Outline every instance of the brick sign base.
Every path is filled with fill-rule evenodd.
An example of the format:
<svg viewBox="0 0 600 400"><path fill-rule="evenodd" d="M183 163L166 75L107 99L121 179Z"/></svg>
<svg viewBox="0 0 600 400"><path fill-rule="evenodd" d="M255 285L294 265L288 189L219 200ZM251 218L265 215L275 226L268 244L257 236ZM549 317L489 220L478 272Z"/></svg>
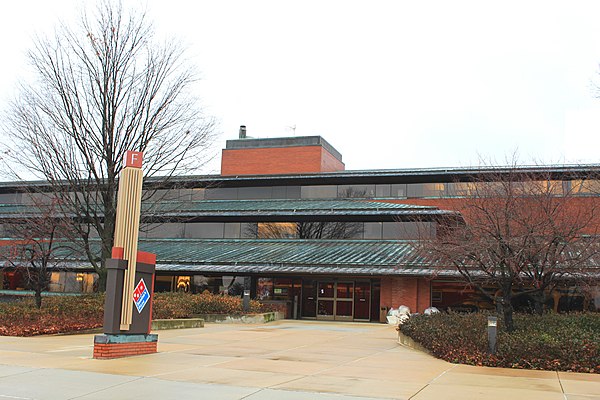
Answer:
<svg viewBox="0 0 600 400"><path fill-rule="evenodd" d="M104 334L94 336L94 347L93 358L98 359L110 359L155 353L157 352L158 335L154 334L140 335L114 335Z"/></svg>

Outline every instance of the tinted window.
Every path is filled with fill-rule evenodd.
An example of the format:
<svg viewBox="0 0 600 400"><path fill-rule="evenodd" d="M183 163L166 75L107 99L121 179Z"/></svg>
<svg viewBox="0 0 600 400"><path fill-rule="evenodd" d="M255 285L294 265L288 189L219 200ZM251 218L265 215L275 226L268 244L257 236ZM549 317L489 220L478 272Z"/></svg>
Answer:
<svg viewBox="0 0 600 400"><path fill-rule="evenodd" d="M198 238L213 238L218 239L223 238L224 234L224 223L208 223L191 223L185 224L185 238L197 239Z"/></svg>
<svg viewBox="0 0 600 400"><path fill-rule="evenodd" d="M242 200L247 199L270 199L272 196L272 187L243 187L238 189L238 199Z"/></svg>
<svg viewBox="0 0 600 400"><path fill-rule="evenodd" d="M206 199L211 200L238 200L238 193L237 195L238 189L236 188L210 188L205 190L205 195Z"/></svg>
<svg viewBox="0 0 600 400"><path fill-rule="evenodd" d="M390 197L391 195L391 186L389 185L376 185L376 197Z"/></svg>
<svg viewBox="0 0 600 400"><path fill-rule="evenodd" d="M382 237L382 222L365 222L364 225L364 239L381 239Z"/></svg>
<svg viewBox="0 0 600 400"><path fill-rule="evenodd" d="M303 186L301 189L301 198L306 199L319 199L323 198L332 199L337 197L337 186Z"/></svg>
<svg viewBox="0 0 600 400"><path fill-rule="evenodd" d="M184 228L184 223L163 223L161 224L148 224L141 228L144 233L145 231L145 237L150 238L183 238Z"/></svg>

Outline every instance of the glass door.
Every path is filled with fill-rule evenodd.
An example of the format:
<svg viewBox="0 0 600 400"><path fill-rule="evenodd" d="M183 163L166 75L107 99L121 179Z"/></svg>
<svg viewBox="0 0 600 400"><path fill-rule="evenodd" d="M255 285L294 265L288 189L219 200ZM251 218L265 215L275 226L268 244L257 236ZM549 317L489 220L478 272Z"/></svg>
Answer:
<svg viewBox="0 0 600 400"><path fill-rule="evenodd" d="M370 316L371 283L369 282L355 282L354 301L354 320L361 320L370 321Z"/></svg>
<svg viewBox="0 0 600 400"><path fill-rule="evenodd" d="M345 320L349 321L353 320L353 308L354 286L354 282L351 281L347 282L336 282L335 316L334 319L337 320Z"/></svg>
<svg viewBox="0 0 600 400"><path fill-rule="evenodd" d="M317 306L317 319L330 320L334 320L335 310L335 282L331 281L323 281L318 283L318 288L317 295L318 293Z"/></svg>
<svg viewBox="0 0 600 400"><path fill-rule="evenodd" d="M350 281L334 282L336 281L318 281L317 300L317 319L326 320L332 320L351 321L354 317L354 282Z"/></svg>
<svg viewBox="0 0 600 400"><path fill-rule="evenodd" d="M302 282L301 307L301 316L308 318L316 318L317 293L317 288L316 281L312 280L305 280Z"/></svg>

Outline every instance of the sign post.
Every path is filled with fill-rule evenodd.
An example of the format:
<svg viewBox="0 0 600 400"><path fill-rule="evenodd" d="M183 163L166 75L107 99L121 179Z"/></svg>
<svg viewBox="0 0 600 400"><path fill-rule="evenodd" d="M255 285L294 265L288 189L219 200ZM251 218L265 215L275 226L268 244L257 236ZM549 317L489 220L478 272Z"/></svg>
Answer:
<svg viewBox="0 0 600 400"><path fill-rule="evenodd" d="M152 353L157 351L158 334L150 334L151 328L152 300L156 258L155 254L138 251L138 238L140 218L143 175L141 168L143 155L141 152L127 151L125 156L124 165L119 181L114 242L111 259L106 260L107 276L106 298L105 302L103 335L96 335L94 339L94 358L105 359Z"/></svg>

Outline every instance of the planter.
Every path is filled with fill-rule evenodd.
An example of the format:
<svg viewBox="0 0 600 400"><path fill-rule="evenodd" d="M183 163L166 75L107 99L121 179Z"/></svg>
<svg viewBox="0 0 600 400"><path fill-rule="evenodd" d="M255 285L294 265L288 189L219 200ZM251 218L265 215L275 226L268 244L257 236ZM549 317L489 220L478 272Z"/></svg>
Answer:
<svg viewBox="0 0 600 400"><path fill-rule="evenodd" d="M404 334L398 329L398 343L401 345L429 354L431 354L431 352L420 344L412 339L412 338Z"/></svg>
<svg viewBox="0 0 600 400"><path fill-rule="evenodd" d="M236 315L224 314L196 314L194 317L202 318L205 322L216 323L234 323L257 324L266 323L286 318L284 312L267 312L269 313Z"/></svg>
<svg viewBox="0 0 600 400"><path fill-rule="evenodd" d="M204 320L200 318L191 318L187 319L160 319L152 321L152 330L180 329L193 328L200 328L204 327Z"/></svg>

